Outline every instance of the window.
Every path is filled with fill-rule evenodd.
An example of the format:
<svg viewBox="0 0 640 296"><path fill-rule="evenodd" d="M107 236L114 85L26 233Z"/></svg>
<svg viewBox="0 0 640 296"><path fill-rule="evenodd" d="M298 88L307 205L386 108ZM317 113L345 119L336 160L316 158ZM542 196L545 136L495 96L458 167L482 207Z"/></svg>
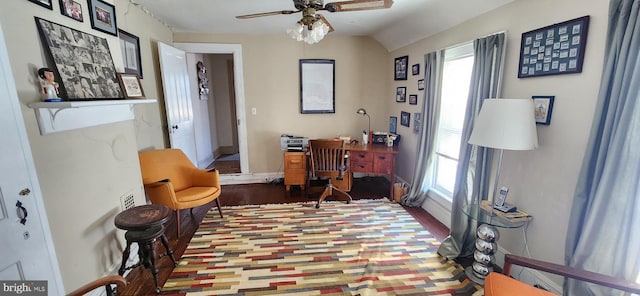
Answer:
<svg viewBox="0 0 640 296"><path fill-rule="evenodd" d="M474 59L473 54L473 44L472 42L445 50L441 89L440 115L436 137L435 155L431 179L432 188L451 202L455 182L461 136L464 120Z"/></svg>

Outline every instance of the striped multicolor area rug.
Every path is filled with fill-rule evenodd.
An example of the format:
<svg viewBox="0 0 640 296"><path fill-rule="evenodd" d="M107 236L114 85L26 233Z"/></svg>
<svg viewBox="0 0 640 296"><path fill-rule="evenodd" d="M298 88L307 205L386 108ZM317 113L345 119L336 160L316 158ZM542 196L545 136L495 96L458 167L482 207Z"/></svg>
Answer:
<svg viewBox="0 0 640 296"><path fill-rule="evenodd" d="M435 253L440 243L418 223L400 205L384 200L358 200L348 204L337 202L324 203L320 209L316 209L314 203L303 203L230 207L224 208L225 218L221 220L215 208L207 214L180 261L163 288L163 294L194 295L444 295L472 295L480 288L467 279L461 266L445 259Z"/></svg>

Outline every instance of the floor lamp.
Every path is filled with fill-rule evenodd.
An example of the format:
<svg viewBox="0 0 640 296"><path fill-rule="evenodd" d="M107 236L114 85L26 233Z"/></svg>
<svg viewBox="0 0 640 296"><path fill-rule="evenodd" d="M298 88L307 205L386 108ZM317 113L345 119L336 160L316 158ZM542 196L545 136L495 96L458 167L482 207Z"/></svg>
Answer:
<svg viewBox="0 0 640 296"><path fill-rule="evenodd" d="M534 112L535 107L533 100L521 99L485 99L477 117L468 143L489 148L499 149L499 156L490 203L493 205L496 194L498 188L504 150L532 150L538 148L537 133ZM474 262L472 266L472 278L476 281L483 281L487 274L493 270L492 264L494 260L493 255L497 248L496 243L499 237L499 231L492 223L492 214L487 221L483 221L477 230L476 250L474 254ZM477 205L479 210L482 197L478 195Z"/></svg>

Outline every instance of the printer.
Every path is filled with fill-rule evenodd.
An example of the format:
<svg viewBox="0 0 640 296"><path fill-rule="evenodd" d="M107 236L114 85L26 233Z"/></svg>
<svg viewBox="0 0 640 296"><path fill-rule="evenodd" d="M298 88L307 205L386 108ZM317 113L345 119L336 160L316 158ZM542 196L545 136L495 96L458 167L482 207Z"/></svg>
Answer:
<svg viewBox="0 0 640 296"><path fill-rule="evenodd" d="M308 148L308 138L306 137L301 137L283 134L280 138L280 147L282 151L306 151Z"/></svg>

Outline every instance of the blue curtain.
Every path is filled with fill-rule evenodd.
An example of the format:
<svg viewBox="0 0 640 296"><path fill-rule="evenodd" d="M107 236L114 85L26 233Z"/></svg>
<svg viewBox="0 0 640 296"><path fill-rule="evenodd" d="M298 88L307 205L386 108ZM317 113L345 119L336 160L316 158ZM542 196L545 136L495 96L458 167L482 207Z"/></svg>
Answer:
<svg viewBox="0 0 640 296"><path fill-rule="evenodd" d="M565 263L570 266L635 281L638 274L640 246L640 154L637 150L640 145L640 22L638 15L640 8L640 0L611 0L609 12L609 26L606 43L604 68L591 132L575 193L567 236L565 251ZM564 285L564 295L622 295L625 293L568 279Z"/></svg>
<svg viewBox="0 0 640 296"><path fill-rule="evenodd" d="M501 33L478 39L474 40L474 62L468 99L462 134L455 185L453 195L451 214L451 233L442 243L438 250L439 254L450 259L467 256L473 254L476 228L476 222L470 219L463 211L471 201L476 200L478 196L486 198L489 194L490 171L493 151L488 148L467 144L476 118L480 110L483 101L488 98L494 98L498 96L504 59L505 41L505 33Z"/></svg>
<svg viewBox="0 0 640 296"><path fill-rule="evenodd" d="M414 207L421 207L426 197L430 184L429 182L425 182L425 178L428 174L433 162L433 153L436 130L439 117L439 99L436 95L440 78L440 72L442 68L443 59L437 56L443 53L432 52L425 55L425 80L424 103L422 113L424 117L422 123L421 130L418 141L417 159L412 180L410 192L400 200L403 205Z"/></svg>

